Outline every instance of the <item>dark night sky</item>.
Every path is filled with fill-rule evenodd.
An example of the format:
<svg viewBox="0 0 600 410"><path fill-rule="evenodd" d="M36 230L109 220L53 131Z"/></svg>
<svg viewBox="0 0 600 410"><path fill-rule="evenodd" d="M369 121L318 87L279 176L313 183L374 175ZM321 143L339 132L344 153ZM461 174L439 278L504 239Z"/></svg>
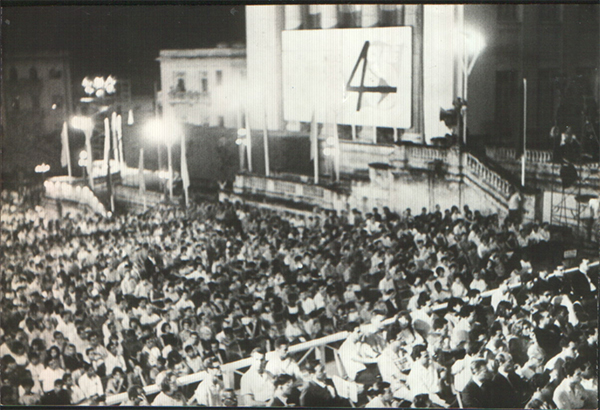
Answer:
<svg viewBox="0 0 600 410"><path fill-rule="evenodd" d="M245 43L245 15L243 5L218 6L170 5L148 6L144 5L130 6L66 6L2 7L2 48L7 52L39 50L68 50L72 58L73 79L82 78L87 75L114 75L131 79L134 94L152 94L154 80L159 82L159 64L155 61L160 49L214 47L218 42Z"/></svg>

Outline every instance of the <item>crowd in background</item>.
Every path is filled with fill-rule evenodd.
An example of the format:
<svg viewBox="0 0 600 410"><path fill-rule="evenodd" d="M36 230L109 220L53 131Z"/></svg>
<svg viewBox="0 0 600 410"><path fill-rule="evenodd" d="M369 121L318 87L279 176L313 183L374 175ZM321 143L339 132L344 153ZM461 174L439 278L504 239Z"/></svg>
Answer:
<svg viewBox="0 0 600 410"><path fill-rule="evenodd" d="M597 408L597 272L584 261L576 272L565 275L550 259L552 239L548 224L521 224L518 219L484 215L467 207L396 213L384 208L367 213L323 211L302 214L226 202L194 204L186 210L160 205L140 215L126 214L105 218L80 212L55 219L45 216L43 207L28 207L15 192L2 191L1 265L3 270L0 332L1 398L2 404L103 404L107 396L128 392L126 404L234 406L239 405L349 406L349 402L316 360L298 361L287 349L295 344L342 331L351 332L337 352L343 381L357 387L357 404L372 407L404 407ZM254 359L237 392L224 386L221 365L249 356ZM203 382L180 386L176 378L206 370ZM142 388L155 383L161 390L155 397L146 397Z"/></svg>

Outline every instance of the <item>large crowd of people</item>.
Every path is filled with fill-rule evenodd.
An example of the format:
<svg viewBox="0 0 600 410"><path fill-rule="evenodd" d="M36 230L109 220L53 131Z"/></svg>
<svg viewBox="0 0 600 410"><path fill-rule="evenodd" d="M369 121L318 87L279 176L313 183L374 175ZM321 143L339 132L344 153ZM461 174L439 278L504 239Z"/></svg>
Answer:
<svg viewBox="0 0 600 410"><path fill-rule="evenodd" d="M188 210L162 204L139 215L125 214L104 218L82 212L49 219L41 206L29 207L16 192L2 191L1 264L2 272L0 343L1 403L8 405L104 404L108 396L127 392L126 405L289 406L363 406L370 407L597 408L597 270L583 260L576 271L567 274L550 260L551 236L548 224L521 225L518 220L483 214L468 207L396 213L384 208L367 213L323 211L304 214L226 202L193 204ZM288 351L291 345L347 330L349 335L336 350L337 376L329 375L317 356L301 361ZM252 364L237 386L224 382L221 366L251 356ZM179 386L178 377L205 371L202 382ZM147 398L143 388L154 383L161 391Z"/></svg>

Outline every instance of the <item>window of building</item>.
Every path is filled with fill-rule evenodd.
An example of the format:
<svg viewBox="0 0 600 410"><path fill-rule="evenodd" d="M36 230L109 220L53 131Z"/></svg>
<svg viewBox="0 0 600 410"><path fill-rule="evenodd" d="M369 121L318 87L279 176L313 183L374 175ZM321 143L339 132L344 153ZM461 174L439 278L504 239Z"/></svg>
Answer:
<svg viewBox="0 0 600 410"><path fill-rule="evenodd" d="M519 21L519 12L517 4L500 4L496 7L498 7L498 12L497 17L499 22L504 22L508 23L515 22L515 23Z"/></svg>
<svg viewBox="0 0 600 410"><path fill-rule="evenodd" d="M218 126L220 127L224 127L224 116L218 116Z"/></svg>
<svg viewBox="0 0 600 410"><path fill-rule="evenodd" d="M38 78L38 73L36 68L35 67L31 67L29 70L29 79L32 80L37 80Z"/></svg>
<svg viewBox="0 0 600 410"><path fill-rule="evenodd" d="M517 114L518 109L517 104L517 100L519 93L519 86L517 78L517 71L514 70L496 71L496 97L495 112L497 131L502 139L510 139L512 136L512 131L515 127L513 125L519 121Z"/></svg>
<svg viewBox="0 0 600 410"><path fill-rule="evenodd" d="M49 71L49 77L52 79L60 79L62 76L62 71L58 69L54 68L51 68Z"/></svg>
<svg viewBox="0 0 600 410"><path fill-rule="evenodd" d="M18 79L18 72L16 68L15 67L11 67L10 69L9 76L10 81L17 81Z"/></svg>
<svg viewBox="0 0 600 410"><path fill-rule="evenodd" d="M201 87L202 93L207 93L208 91L208 79L206 78L202 78L201 81Z"/></svg>
<svg viewBox="0 0 600 410"><path fill-rule="evenodd" d="M177 92L186 92L185 72L175 72L174 75L174 79L175 87L174 91Z"/></svg>
<svg viewBox="0 0 600 410"><path fill-rule="evenodd" d="M178 78L177 81L176 90L175 88L176 92L186 92L185 81L183 78Z"/></svg>
<svg viewBox="0 0 600 410"><path fill-rule="evenodd" d="M222 84L223 74L222 70L217 70L216 73L216 85L218 85L218 86Z"/></svg>

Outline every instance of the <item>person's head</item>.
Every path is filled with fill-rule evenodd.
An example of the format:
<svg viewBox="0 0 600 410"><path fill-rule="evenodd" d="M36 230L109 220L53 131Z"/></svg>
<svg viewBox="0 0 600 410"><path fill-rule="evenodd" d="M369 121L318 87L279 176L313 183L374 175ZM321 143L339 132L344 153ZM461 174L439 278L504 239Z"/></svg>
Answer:
<svg viewBox="0 0 600 410"><path fill-rule="evenodd" d="M141 403L141 402L145 400L145 395L144 391L142 387L138 385L137 385L130 387L128 391L128 397L130 401L137 405Z"/></svg>
<svg viewBox="0 0 600 410"><path fill-rule="evenodd" d="M411 355L412 361L417 362L426 367L429 365L429 354L425 345L419 344L414 346Z"/></svg>
<svg viewBox="0 0 600 410"><path fill-rule="evenodd" d="M275 349L277 353L282 359L286 357L288 353L289 349L289 342L283 337L281 337L275 341Z"/></svg>
<svg viewBox="0 0 600 410"><path fill-rule="evenodd" d="M59 368L59 359L55 357L50 357L49 362L48 360L48 365L51 369L55 370Z"/></svg>
<svg viewBox="0 0 600 410"><path fill-rule="evenodd" d="M472 375L473 380L481 383L484 381L489 379L491 375L488 368L486 360L482 359L477 359L471 362L470 368Z"/></svg>
<svg viewBox="0 0 600 410"><path fill-rule="evenodd" d="M25 378L21 383L21 387L22 386L26 393L30 393L34 385L34 383L33 379L28 377L29 378Z"/></svg>
<svg viewBox="0 0 600 410"><path fill-rule="evenodd" d="M212 377L213 383L217 383L218 381L222 379L222 373L220 363L217 358L213 356L206 359L204 364L207 372L210 377Z"/></svg>
<svg viewBox="0 0 600 410"><path fill-rule="evenodd" d="M515 367L513 359L511 354L505 352L501 352L496 355L495 361L499 371L503 373L510 373L514 371Z"/></svg>
<svg viewBox="0 0 600 410"><path fill-rule="evenodd" d="M251 352L251 356L253 360L253 366L257 366L259 374L262 374L265 368L266 364L266 357L264 349L260 348L256 348Z"/></svg>
<svg viewBox="0 0 600 410"><path fill-rule="evenodd" d="M96 376L96 371L93 365L92 365L88 363L84 362L84 367L83 365L86 375L90 378L92 378Z"/></svg>
<svg viewBox="0 0 600 410"><path fill-rule="evenodd" d="M294 377L290 375L286 374L282 374L277 376L274 382L274 385L277 391L279 391L282 395L286 397L290 394L294 384Z"/></svg>
<svg viewBox="0 0 600 410"><path fill-rule="evenodd" d="M64 385L63 382L62 378L58 378L60 379L56 379L54 383L54 391L56 392L60 392L63 388Z"/></svg>
<svg viewBox="0 0 600 410"><path fill-rule="evenodd" d="M419 394L414 397L411 408L430 408L432 407L432 403L429 397L429 394L425 393L421 394Z"/></svg>
<svg viewBox="0 0 600 410"><path fill-rule="evenodd" d="M225 407L237 407L238 405L237 397L233 389L227 388L229 389L224 389L221 394L222 406Z"/></svg>
<svg viewBox="0 0 600 410"><path fill-rule="evenodd" d="M117 366L118 367L114 367L112 373L112 378L120 381L125 379L125 374L122 368Z"/></svg>

